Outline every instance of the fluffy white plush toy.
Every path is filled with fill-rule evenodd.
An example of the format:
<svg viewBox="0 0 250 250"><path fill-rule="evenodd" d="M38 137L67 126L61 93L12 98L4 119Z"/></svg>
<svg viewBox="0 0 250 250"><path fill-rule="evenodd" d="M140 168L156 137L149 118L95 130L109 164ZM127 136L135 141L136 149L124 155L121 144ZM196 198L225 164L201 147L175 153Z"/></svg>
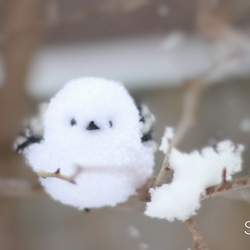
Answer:
<svg viewBox="0 0 250 250"><path fill-rule="evenodd" d="M44 114L44 131L42 136L29 136L27 141L18 146L18 151L23 151L31 168L36 172L54 172L59 168L61 174L68 176L74 174L78 165L84 170L76 176L76 185L57 178L39 178L44 188L54 199L66 204L74 206L80 209L89 208L96 208L104 206L114 206L118 203L125 202L129 196L135 194L137 188L144 184L147 178L152 174L154 162L153 148L143 143L148 136L143 135L143 120L134 101L121 83L99 78L80 78L69 82L52 98Z"/></svg>

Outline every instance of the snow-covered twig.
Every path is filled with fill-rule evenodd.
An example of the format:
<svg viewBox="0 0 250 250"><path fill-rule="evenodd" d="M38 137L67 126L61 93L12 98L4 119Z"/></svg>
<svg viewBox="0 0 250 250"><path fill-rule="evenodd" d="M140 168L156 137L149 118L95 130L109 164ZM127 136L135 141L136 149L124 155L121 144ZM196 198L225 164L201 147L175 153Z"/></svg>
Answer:
<svg viewBox="0 0 250 250"><path fill-rule="evenodd" d="M11 32L5 34L1 34L1 43L7 42L11 37L15 37L21 35L31 33L33 32L46 30L57 27L71 24L83 21L84 20L94 18L99 16L112 14L117 13L122 13L131 12L141 8L149 4L151 0L126 0L128 1L114 2L110 2L100 6L90 9L86 10L86 8L82 9L78 9L67 15L61 16L58 15L58 10L54 8L54 4L51 11L51 5L47 8L49 13L48 13L49 17L48 19L48 15L44 20L42 20L36 23L32 23L28 26L22 27L16 29Z"/></svg>
<svg viewBox="0 0 250 250"><path fill-rule="evenodd" d="M169 140L168 147L161 169L154 183L154 186L159 186L165 174L168 169L169 160L171 152L173 147L177 146L177 145L185 135L189 129L193 126L196 114L198 103L201 93L201 91L203 88L202 84L204 80L204 76L202 76L202 77L194 81L192 81L188 82L185 86L183 100L183 105L181 118L178 124L176 129L175 134L172 140Z"/></svg>
<svg viewBox="0 0 250 250"><path fill-rule="evenodd" d="M45 194L42 189L38 185L38 187L32 185L29 181L21 179L15 178L0 178L0 197L31 197ZM230 191L237 191L237 190L250 188L250 175L248 175L243 177L235 179L231 181L227 181L225 184L221 184L209 187L206 190L206 194L200 197L201 201L222 195ZM138 190L138 194L134 196L131 196L131 200L139 200L145 202L149 202L150 198L148 191L152 184L155 180L155 177L151 177L148 181L143 187ZM58 178L58 176L55 176L55 173L44 173L46 177L53 177ZM162 183L164 184L169 183L168 179L163 179ZM53 176L48 176L51 174ZM70 177L66 177L67 179Z"/></svg>
<svg viewBox="0 0 250 250"><path fill-rule="evenodd" d="M186 219L185 223L191 235L192 239L194 243L195 249L200 250L208 250L208 246L206 244L200 231L194 222L192 218L191 218L187 220Z"/></svg>
<svg viewBox="0 0 250 250"><path fill-rule="evenodd" d="M78 165L75 172L73 175L69 176L62 175L60 172L60 168L59 168L54 172L39 172L36 174L40 177L45 178L49 178L49 177L61 179L69 182L73 184L76 184L76 181L75 180L78 175L83 171L83 168L79 167Z"/></svg>
<svg viewBox="0 0 250 250"><path fill-rule="evenodd" d="M159 186L165 174L168 170L169 159L171 154L172 148L176 147L186 134L189 130L194 124L196 119L196 115L199 102L199 100L203 92L207 85L205 84L217 69L226 62L239 55L233 51L229 53L224 57L218 61L214 63L211 67L196 79L185 82L184 89L182 112L181 117L177 126L173 139L169 140L168 144L168 148L160 171L155 181L153 186Z"/></svg>
<svg viewBox="0 0 250 250"><path fill-rule="evenodd" d="M201 197L201 200L204 200L222 195L226 192L229 191L233 191L243 189L250 188L250 175L248 175L243 177L235 179L231 181L222 182L221 184L209 187L206 190L206 194Z"/></svg>
<svg viewBox="0 0 250 250"><path fill-rule="evenodd" d="M206 190L206 195L201 196L201 200L203 200L218 196L228 191L243 189L248 188L250 187L250 175L230 181L226 181L225 177L226 171L223 171L222 177L223 176L221 184L209 187ZM194 222L192 218L186 220L185 223L191 235L194 245L197 250L208 250L208 248L202 236L200 231Z"/></svg>
<svg viewBox="0 0 250 250"><path fill-rule="evenodd" d="M174 135L172 139L166 138L168 141L167 145L168 145L164 159L161 169L154 182L152 187L160 186L164 177L165 173L169 170L169 162L171 153L173 148L177 146L192 126L194 125L195 121L198 104L202 93L206 86L206 84L213 73L222 65L227 61L233 58L238 55L233 51L217 62L213 64L210 68L199 77L195 80L187 82L185 86L184 94L183 99L183 105L181 118L178 124ZM196 249L208 249L208 248L203 238L201 233L191 217L185 221L187 228L192 236L193 241ZM226 185L228 182L224 182L220 185ZM150 195L147 193L147 199L150 199Z"/></svg>
<svg viewBox="0 0 250 250"><path fill-rule="evenodd" d="M205 191L206 193L202 195L200 199L201 201L215 197L221 196L227 192L232 191L236 191L238 190L250 188L250 175L248 175L243 177L234 179L234 180L224 182L223 180L221 184L220 184L208 187ZM142 201L149 202L150 200L149 188L152 187L152 183L154 183L155 179L155 177L151 177L143 187L138 190L138 192L137 196L133 196L133 199L138 199ZM163 184L169 184L169 180L163 178L162 183Z"/></svg>

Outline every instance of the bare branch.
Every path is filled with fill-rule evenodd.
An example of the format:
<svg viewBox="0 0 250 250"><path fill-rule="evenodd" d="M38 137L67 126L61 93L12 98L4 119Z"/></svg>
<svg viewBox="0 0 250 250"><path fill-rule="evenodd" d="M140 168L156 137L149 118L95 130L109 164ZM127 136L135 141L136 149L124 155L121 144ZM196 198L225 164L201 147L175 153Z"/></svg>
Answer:
<svg viewBox="0 0 250 250"><path fill-rule="evenodd" d="M73 184L76 184L75 178L79 175L83 170L84 169L78 166L77 167L75 173L73 175L69 176L62 175L60 172L60 168L59 168L54 172L41 172L37 173L38 176L44 178L56 178L64 180L69 182Z"/></svg>
<svg viewBox="0 0 250 250"><path fill-rule="evenodd" d="M206 194L202 196L201 195L201 200L204 200L222 195L228 191L233 191L243 189L250 188L250 175L248 175L243 177L235 179L231 181L222 182L221 184L215 185L207 188L206 190Z"/></svg>
<svg viewBox="0 0 250 250"><path fill-rule="evenodd" d="M191 218L187 220L186 219L185 223L191 235L194 245L197 250L208 250L208 248L199 229L195 223L194 222L192 218Z"/></svg>
<svg viewBox="0 0 250 250"><path fill-rule="evenodd" d="M245 176L240 178L237 178L231 181L226 181L225 183L223 180L220 184L208 187L205 191L205 195L202 195L200 199L201 201L204 200L222 195L229 191L236 191L242 189L246 189L250 187L250 175ZM137 199L145 202L149 202L151 199L150 195L148 191L152 186L152 183L156 182L155 181L155 177L152 177L148 179L148 181L144 184L145 185L137 190L137 194L138 195L130 197L133 199ZM170 184L171 182L170 180L166 178L162 180L162 184Z"/></svg>
<svg viewBox="0 0 250 250"><path fill-rule="evenodd" d="M208 78L203 76L205 75L205 74L196 80L187 82L184 90L183 103L182 114L179 122L176 129L174 137L168 144L168 148L160 171L154 183L154 186L157 186L161 184L161 180L162 180L165 174L168 169L170 156L172 151L172 148L178 145L178 144L193 125L195 121L196 113L198 105L199 99L201 95L203 87L203 82ZM210 72L212 70L209 70L209 74Z"/></svg>
<svg viewBox="0 0 250 250"><path fill-rule="evenodd" d="M43 192L39 186L33 186L29 181L15 178L0 178L0 196L9 197L19 197L34 196L42 194ZM250 188L250 175L235 179L231 181L206 188L206 194L201 196L200 201L223 195L229 191L235 191ZM150 177L147 182L144 186L138 189L137 195L131 196L130 200L139 200L145 202L150 201L150 196L148 192L149 188L152 187L152 183L155 181L155 177ZM45 178L50 177L58 178L58 174L54 173L39 173L39 177L40 176ZM75 179L78 174L77 170L72 177L65 177L67 182L69 178L72 184L72 179ZM163 184L171 183L167 179L163 179ZM64 180L65 178L59 178Z"/></svg>

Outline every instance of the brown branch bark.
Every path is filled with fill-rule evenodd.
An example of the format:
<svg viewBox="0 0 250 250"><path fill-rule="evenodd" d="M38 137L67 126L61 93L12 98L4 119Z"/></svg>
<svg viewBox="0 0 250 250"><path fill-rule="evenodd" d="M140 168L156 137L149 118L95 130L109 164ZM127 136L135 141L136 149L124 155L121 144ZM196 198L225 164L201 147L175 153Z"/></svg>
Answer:
<svg viewBox="0 0 250 250"><path fill-rule="evenodd" d="M202 196L201 195L201 200L203 200L219 196L224 194L225 192L230 191L243 189L250 188L250 175L248 175L243 177L235 179L235 180L223 182L220 184L209 187L206 190L206 194Z"/></svg>
<svg viewBox="0 0 250 250"><path fill-rule="evenodd" d="M40 186L35 186L31 184L28 180L24 180L16 178L0 178L0 197L20 197L40 195L42 192ZM202 201L208 199L216 197L223 195L227 192L250 188L250 175L248 175L243 177L234 179L234 180L223 183L206 188L205 194L201 196L200 200ZM147 202L150 201L150 196L148 190L152 187L152 183L155 181L155 177L153 177L148 180L146 184L138 190L138 194L134 196L130 196L132 200L139 200L143 202ZM58 178L57 173L40 173L37 175L41 177L48 178L46 177ZM66 178L63 177L59 179L64 179L71 182L72 178L66 176ZM169 180L164 179L162 184L169 184ZM74 179L79 173L76 171L73 177Z"/></svg>
<svg viewBox="0 0 250 250"><path fill-rule="evenodd" d="M190 232L195 249L200 250L208 250L208 246L207 246L199 229L195 223L194 222L192 218L191 218L187 220L186 219L185 223L187 227L189 232Z"/></svg>
<svg viewBox="0 0 250 250"><path fill-rule="evenodd" d="M175 134L173 139L169 142L167 152L165 155L163 163L160 171L154 183L154 186L158 186L160 185L163 178L168 169L170 156L173 148L177 146L178 144L193 125L195 122L195 120L198 104L199 99L202 92L203 87L202 84L204 80L199 78L198 80L191 81L187 83L184 87L184 94L183 99L182 114L179 122L176 129Z"/></svg>
<svg viewBox="0 0 250 250"><path fill-rule="evenodd" d="M230 191L236 191L238 190L250 188L250 175L248 175L243 177L234 179L234 180L223 182L220 184L208 187L205 191L205 194L201 196L200 200L202 201L204 200L223 195L227 192ZM145 202L149 202L150 200L150 196L148 190L152 187L152 183L154 183L155 179L155 177L151 177L144 186L139 189L138 190L138 194L135 196L133 196L133 199L138 199ZM170 181L166 179L162 179L162 184L170 184Z"/></svg>

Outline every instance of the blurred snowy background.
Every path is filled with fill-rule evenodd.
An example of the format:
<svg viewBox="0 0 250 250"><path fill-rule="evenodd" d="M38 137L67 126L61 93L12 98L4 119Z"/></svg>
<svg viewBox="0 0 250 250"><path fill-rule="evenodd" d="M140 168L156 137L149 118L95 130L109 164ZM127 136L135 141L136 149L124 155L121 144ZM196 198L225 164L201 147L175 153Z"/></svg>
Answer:
<svg viewBox="0 0 250 250"><path fill-rule="evenodd" d="M0 95L0 170L1 178L18 177L37 185L35 176L25 165L22 158L11 151L12 143L21 126L21 120L27 115L35 111L36 105L41 101L47 100L70 79L85 76L95 76L108 78L123 82L135 98L147 104L156 116L156 122L154 134L155 139L159 144L166 125L175 127L180 117L182 108L183 84L209 72L205 80L207 86L198 106L196 123L179 145L182 150L188 152L194 149L199 149L206 145L214 145L217 141L228 139L246 146L243 175L250 172L250 49L250 2L246 0L188 0L184 1L178 0L70 0L6 0L0 2L0 80L1 84ZM134 250L141 249L168 250L193 248L189 233L183 223L148 218L142 214L142 203L134 201L120 207L95 210L88 213L64 206L44 196L16 197L12 194L6 195L0 184L0 249L29 250L83 249ZM248 250L250 245L250 237L243 233L245 221L250 220L249 190L231 194L226 197L208 200L202 203L202 207L195 219L211 249ZM159 171L163 158L163 154L157 151L155 173Z"/></svg>

